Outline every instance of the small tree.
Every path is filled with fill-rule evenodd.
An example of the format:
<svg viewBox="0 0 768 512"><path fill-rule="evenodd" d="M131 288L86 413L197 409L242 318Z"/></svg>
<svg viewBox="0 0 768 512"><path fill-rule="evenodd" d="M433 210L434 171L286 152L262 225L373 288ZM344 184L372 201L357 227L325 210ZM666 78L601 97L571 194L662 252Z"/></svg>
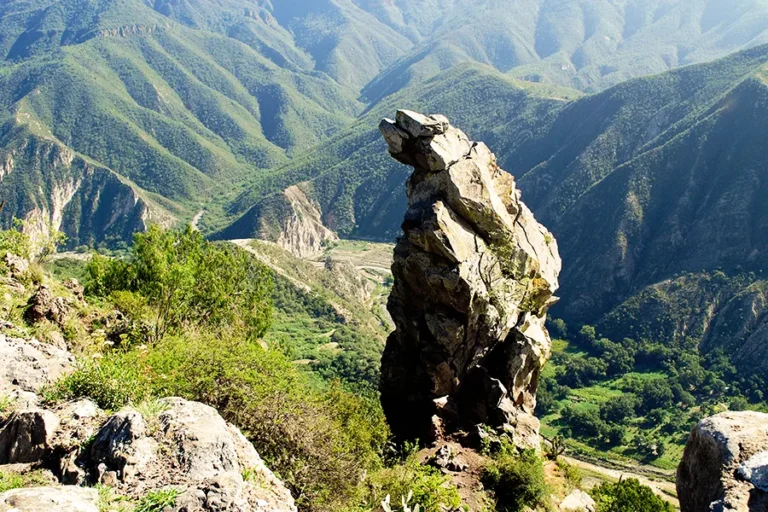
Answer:
<svg viewBox="0 0 768 512"><path fill-rule="evenodd" d="M186 325L226 326L243 328L249 338L261 337L269 326L271 315L270 293L273 284L269 270L241 249L231 245L215 244L204 240L201 234L188 226L184 231L165 231L153 225L146 233L136 234L129 256L125 261L94 257L88 268L89 275L88 292L104 296L120 290L140 295L154 312L152 341L158 341L170 332L178 332Z"/></svg>

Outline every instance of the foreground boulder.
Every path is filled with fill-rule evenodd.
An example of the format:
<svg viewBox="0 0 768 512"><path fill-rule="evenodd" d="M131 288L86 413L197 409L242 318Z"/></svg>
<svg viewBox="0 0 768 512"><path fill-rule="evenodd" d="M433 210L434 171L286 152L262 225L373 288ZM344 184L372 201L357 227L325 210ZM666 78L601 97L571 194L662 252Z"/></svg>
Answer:
<svg viewBox="0 0 768 512"><path fill-rule="evenodd" d="M521 201L512 176L498 167L495 157L483 143L474 143L443 116L427 116L407 111L398 111L396 120L383 120L380 129L394 158L415 168L407 184L408 208L393 262L394 286L387 306L397 328L388 340L382 361L381 391L383 408L396 437L423 440L482 424L504 428L521 447L538 447L538 421L533 415L540 369L550 355L550 340L544 325L547 309L554 303L561 263L555 240Z"/></svg>
<svg viewBox="0 0 768 512"><path fill-rule="evenodd" d="M752 512L764 512L768 510L768 414L749 412L727 412L702 420L692 432L677 472L677 492L682 512L727 511Z"/></svg>
<svg viewBox="0 0 768 512"><path fill-rule="evenodd" d="M81 457L81 463L87 467L92 482L108 485L122 494L138 499L152 489L174 487L180 492L175 510L184 511L236 511L267 510L277 512L296 511L291 494L265 465L252 445L237 428L226 423L214 409L206 405L177 398L166 398L156 403L160 411L156 417L146 418L134 410L125 410L110 417L98 432L88 452Z"/></svg>
<svg viewBox="0 0 768 512"><path fill-rule="evenodd" d="M591 496L582 490L576 489L563 500L559 506L559 512L596 512L596 504L594 500Z"/></svg>
<svg viewBox="0 0 768 512"><path fill-rule="evenodd" d="M37 409L16 412L7 420L0 431L0 465L5 464L30 463L41 461L52 448L52 443L60 422L56 415L46 410Z"/></svg>
<svg viewBox="0 0 768 512"><path fill-rule="evenodd" d="M66 486L68 487L43 487L24 489L16 489L0 494L0 512L99 512L99 498L97 489L89 488Z"/></svg>
<svg viewBox="0 0 768 512"><path fill-rule="evenodd" d="M74 369L75 359L73 355L65 350L43 343L37 340L26 340L19 338L11 338L0 332L0 395L14 395L20 392L35 393L45 386L54 382Z"/></svg>

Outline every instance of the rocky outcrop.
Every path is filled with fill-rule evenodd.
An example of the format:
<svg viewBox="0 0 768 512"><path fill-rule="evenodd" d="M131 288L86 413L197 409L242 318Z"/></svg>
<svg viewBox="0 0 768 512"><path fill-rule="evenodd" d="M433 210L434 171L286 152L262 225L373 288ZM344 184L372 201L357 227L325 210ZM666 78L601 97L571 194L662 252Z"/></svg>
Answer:
<svg viewBox="0 0 768 512"><path fill-rule="evenodd" d="M768 414L749 412L726 412L704 420L698 424L691 434L677 472L677 492L682 512L725 511L752 512L765 512L768 508Z"/></svg>
<svg viewBox="0 0 768 512"><path fill-rule="evenodd" d="M53 382L74 369L75 359L71 353L33 339L29 340L8 337L0 332L0 394L16 399L21 395L33 395L43 387Z"/></svg>
<svg viewBox="0 0 768 512"><path fill-rule="evenodd" d="M582 490L576 489L565 498L558 507L559 512L596 512L596 504L593 498L588 494Z"/></svg>
<svg viewBox="0 0 768 512"><path fill-rule="evenodd" d="M24 489L16 489L0 494L0 512L99 512L99 492L93 488L88 488L68 486L69 487L43 487Z"/></svg>
<svg viewBox="0 0 768 512"><path fill-rule="evenodd" d="M107 484L129 497L139 498L152 489L173 487L181 491L177 502L178 510L243 511L257 510L286 511L295 510L290 493L265 465L250 442L234 426L227 424L214 409L206 405L177 398L166 398L158 402L158 408L163 410L155 418L145 417L135 410L125 410L110 417L98 432L88 452L82 455L78 461L86 468L90 482Z"/></svg>
<svg viewBox="0 0 768 512"><path fill-rule="evenodd" d="M0 163L4 160L12 164L0 181L0 195L7 202L0 218L0 224L7 228L12 225L13 217L25 220L24 232L32 239L33 253L37 254L41 247L51 236L51 230L62 230L67 236L67 247L73 248L83 244L95 244L117 240L129 242L135 232L144 230L149 222L169 225L173 218L164 208L140 195L139 190L111 170L80 157L74 151L50 139L21 135L24 130L19 130L10 141L6 140L0 151Z"/></svg>
<svg viewBox="0 0 768 512"><path fill-rule="evenodd" d="M37 462L43 459L52 448L52 443L55 433L59 426L59 419L52 412L38 409L15 412L0 430L0 465L5 464L30 463Z"/></svg>
<svg viewBox="0 0 768 512"><path fill-rule="evenodd" d="M109 416L89 400L60 404L47 409L40 408L35 392L48 382L48 375L60 375L69 370L70 359L53 349L49 355L39 343L0 337L0 393L15 392L10 414L0 420L0 471L8 464L23 465L29 469L44 468L54 481L65 486L27 489L0 494L0 512L73 511L96 511L97 499L77 491L75 486L101 484L108 486L118 495L135 503L152 490L174 488L179 492L172 512L213 511L248 512L252 511L295 512L296 508L289 492L266 466L252 445L237 428L227 422L210 406L177 398L166 398L150 404L141 412L130 407ZM19 381L15 371L29 370L29 380Z"/></svg>
<svg viewBox="0 0 768 512"><path fill-rule="evenodd" d="M538 446L538 420L533 416L539 372L550 354L550 340L544 325L547 310L554 303L561 263L556 242L522 202L513 177L497 166L495 157L485 144L472 142L443 116L425 116L413 112L398 111L396 120L383 120L380 129L394 158L415 168L407 184L408 208L392 266L395 283L387 306L397 328L388 340L382 361L381 393L384 410L396 437L422 440L483 424L505 429L519 446Z"/></svg>
<svg viewBox="0 0 768 512"><path fill-rule="evenodd" d="M323 225L321 212L318 205L312 200L307 195L299 186L292 186L284 190L283 195L286 203L287 211L281 223L281 230L276 241L279 246L299 257L309 257L319 252L322 248L323 244L331 241L338 240L338 236Z"/></svg>
<svg viewBox="0 0 768 512"><path fill-rule="evenodd" d="M64 298L55 296L50 288L46 285L41 285L36 292L29 299L24 315L25 320L32 324L47 320L57 324L63 326L71 309Z"/></svg>

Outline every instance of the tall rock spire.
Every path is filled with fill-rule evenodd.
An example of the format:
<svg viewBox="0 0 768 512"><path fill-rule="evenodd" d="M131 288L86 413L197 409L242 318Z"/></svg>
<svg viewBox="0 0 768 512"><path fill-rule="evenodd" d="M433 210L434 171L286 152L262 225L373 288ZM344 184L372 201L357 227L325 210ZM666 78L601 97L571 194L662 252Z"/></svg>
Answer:
<svg viewBox="0 0 768 512"><path fill-rule="evenodd" d="M415 168L407 184L408 207L393 261L394 286L387 306L397 327L388 339L382 362L381 393L383 407L394 434L401 439L429 439L482 424L505 429L520 447L538 447L538 421L533 415L540 370L550 355L551 342L544 325L547 309L554 303L561 266L556 241L521 201L512 176L498 167L495 157L485 144L473 142L442 115L425 116L411 111L397 111L396 120L384 119L379 126L394 158Z"/></svg>

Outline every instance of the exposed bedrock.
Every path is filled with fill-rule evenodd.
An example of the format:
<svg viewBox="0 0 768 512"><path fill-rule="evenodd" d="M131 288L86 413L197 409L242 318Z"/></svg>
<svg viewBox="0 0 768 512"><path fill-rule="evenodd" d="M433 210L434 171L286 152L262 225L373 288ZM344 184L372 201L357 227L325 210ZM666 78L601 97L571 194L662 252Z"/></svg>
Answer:
<svg viewBox="0 0 768 512"><path fill-rule="evenodd" d="M540 370L550 355L550 339L544 325L547 310L554 303L561 263L555 239L522 202L513 177L498 167L495 156L485 144L473 142L442 115L426 116L414 112L398 111L396 120L383 119L380 129L394 158L415 168L407 184L408 207L392 268L395 280L388 307L396 326L387 343L382 362L381 394L383 407L395 435L404 439L434 439L454 431L474 429L479 423L505 429L519 446L538 446L538 420L533 416Z"/></svg>

